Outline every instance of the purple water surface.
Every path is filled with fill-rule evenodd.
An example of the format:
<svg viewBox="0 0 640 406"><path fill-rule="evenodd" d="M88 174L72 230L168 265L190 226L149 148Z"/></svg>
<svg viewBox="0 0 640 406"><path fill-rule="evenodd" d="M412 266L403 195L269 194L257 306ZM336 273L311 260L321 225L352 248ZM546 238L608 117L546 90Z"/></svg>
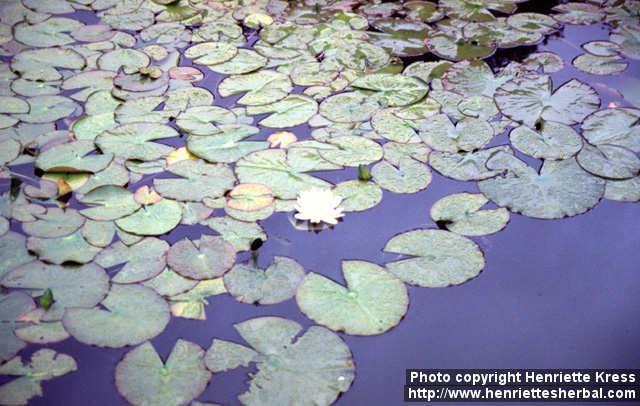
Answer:
<svg viewBox="0 0 640 406"><path fill-rule="evenodd" d="M337 405L385 405L402 403L405 368L639 368L640 359L640 205L602 201L596 208L583 215L556 221L535 220L512 213L510 224L500 233L475 239L484 251L487 266L479 277L461 286L443 289L409 288L411 302L407 315L396 328L380 336L360 337L341 335L352 350L357 368L357 376L352 388L338 400ZM424 191L411 195L401 195L385 192L382 202L372 210L360 213L349 213L334 229L316 233L294 230L285 213L278 213L261 223L270 237L259 252L258 263L266 267L275 255L293 256L308 271L318 272L343 283L339 263L346 259L362 259L382 264L394 260L394 256L380 251L393 235L417 228L436 227L428 213L432 203L449 194L462 191L477 192L475 183L456 182L434 173L433 183ZM45 397L33 399L32 405L123 405L127 403L116 392L113 375L117 363L130 348L102 349L83 345L72 338L48 347L73 356L78 363L79 371L43 383ZM242 342L232 324L254 317L274 315L296 320L306 327L314 324L301 314L293 300L277 305L255 306L239 303L226 294L210 298L206 322L172 318L165 332L151 341L161 356L166 357L179 337L208 348L213 337ZM561 37L553 38L539 48L560 53L567 63L566 69L553 76L555 87L576 76L598 89L605 107L609 102L625 103L617 93L609 91L621 79L580 74L569 63L580 52L579 45L588 40L607 38L605 28L567 26ZM238 403L236 396L247 389L246 380L250 368L243 368L216 375L199 400L229 405ZM203 232L212 233L205 227L180 227L166 238L172 242L185 236L196 238ZM323 175L334 182L355 178L354 169ZM198 85L213 89L219 78L209 77ZM632 63L624 76L638 77L638 63ZM300 138L309 138L306 126L294 129ZM39 346L31 346L21 354L26 356L37 350ZM507 138L503 135L494 142L505 143ZM264 139L270 130L257 136Z"/></svg>

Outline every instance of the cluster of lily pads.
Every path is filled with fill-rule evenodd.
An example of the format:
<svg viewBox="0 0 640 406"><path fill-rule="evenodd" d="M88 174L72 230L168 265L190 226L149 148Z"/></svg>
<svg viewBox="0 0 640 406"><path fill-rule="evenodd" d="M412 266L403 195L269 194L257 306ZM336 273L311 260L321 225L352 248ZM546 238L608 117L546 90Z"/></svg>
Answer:
<svg viewBox="0 0 640 406"><path fill-rule="evenodd" d="M20 405L43 393L40 382L78 369L73 357L43 348L25 362L16 354L29 344L46 345L72 337L84 344L113 348L136 345L119 363L114 375L119 393L133 405L182 405L198 397L214 374L255 363L258 369L239 401L247 405L329 404L350 387L356 372L349 348L336 333L378 335L396 326L409 308L406 284L428 287L456 286L477 276L485 266L482 251L470 237L495 233L507 226L511 212L542 219L557 219L586 212L603 199L640 201L640 109L602 107L597 91L577 79L554 85L550 75L565 68L560 56L540 51L493 70L483 59L503 48L537 44L567 24L609 23L611 40L587 42L574 67L592 74L616 74L627 68L626 59L640 59L640 1L622 0L560 3L551 15L518 11L518 0L461 0L385 2L376 1L184 0L6 0L0 7L0 173L8 186L0 198L0 372L18 377L0 386L0 404ZM430 215L439 228L413 230L392 237L382 249L401 258L383 266L356 260L342 262L345 286L304 268L291 258L276 256L268 269L237 259L240 252L254 251L269 237L259 222L271 216L299 211L299 219L335 224L350 212L368 210L381 202L384 192L415 193L429 187L433 170L452 180L477 182L480 192L448 195L433 205ZM234 325L248 345L214 339L209 350L179 339L165 362L148 341L162 332L172 316L203 320L208 297L228 293L241 302L268 305L295 298L301 311L317 324L301 335L301 325L279 317L260 317ZM163 237L177 228L207 226L212 233L170 244ZM359 178L334 184L322 178L323 172L359 167ZM494 146L497 135L509 132L509 144ZM405 66L403 56L418 60ZM541 159L541 170L529 165Z"/></svg>

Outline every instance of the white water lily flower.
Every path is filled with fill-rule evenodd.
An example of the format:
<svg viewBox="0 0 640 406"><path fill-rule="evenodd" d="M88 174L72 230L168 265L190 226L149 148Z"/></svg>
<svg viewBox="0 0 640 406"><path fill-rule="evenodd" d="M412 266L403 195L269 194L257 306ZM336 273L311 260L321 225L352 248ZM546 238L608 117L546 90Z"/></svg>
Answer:
<svg viewBox="0 0 640 406"><path fill-rule="evenodd" d="M337 224L339 218L344 215L343 208L339 206L343 199L337 195L330 189L313 188L308 190L300 192L297 198L295 219L304 220L308 220L312 223L320 223L322 222L333 225Z"/></svg>

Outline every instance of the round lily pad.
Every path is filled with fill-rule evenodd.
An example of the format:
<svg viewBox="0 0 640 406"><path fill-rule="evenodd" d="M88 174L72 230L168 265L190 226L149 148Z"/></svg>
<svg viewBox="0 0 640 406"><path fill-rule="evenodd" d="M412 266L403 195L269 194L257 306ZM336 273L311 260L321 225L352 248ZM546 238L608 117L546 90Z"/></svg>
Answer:
<svg viewBox="0 0 640 406"><path fill-rule="evenodd" d="M114 348L138 344L150 339L161 333L168 323L170 318L168 305L159 295L149 288L138 285L112 285L110 292L100 305L91 309L79 308L71 308L66 311L63 318L63 323L68 332L80 342L91 345Z"/></svg>
<svg viewBox="0 0 640 406"><path fill-rule="evenodd" d="M114 185L106 185L95 188L88 193L81 196L78 200L83 203L92 207L81 210L80 213L84 216L92 220L105 221L115 220L133 213L140 208L140 204L135 201L133 194L123 187Z"/></svg>
<svg viewBox="0 0 640 406"><path fill-rule="evenodd" d="M250 106L247 109L247 115L255 115L269 113L270 115L260 121L259 124L265 127L274 128L283 128L292 127L306 123L310 119L318 112L318 104L314 99L305 96L293 94L273 103L264 105Z"/></svg>
<svg viewBox="0 0 640 406"><path fill-rule="evenodd" d="M517 149L535 158L549 159L554 160L570 158L580 151L582 147L582 140L580 136L574 129L567 125L550 121L547 121L542 124L539 132L533 130L525 126L520 126L513 129L509 135L512 145Z"/></svg>
<svg viewBox="0 0 640 406"><path fill-rule="evenodd" d="M265 271L249 264L237 264L229 272L224 275L224 282L226 290L239 301L247 303L257 303L265 305L279 303L292 298L296 292L305 275L304 270L295 260L285 257L275 256L272 264Z"/></svg>
<svg viewBox="0 0 640 406"><path fill-rule="evenodd" d="M83 236L81 229L73 233L66 236L55 238L47 238L29 237L27 241L27 249L37 255L41 260L56 264L61 264L67 262L73 262L81 264L90 262L101 249L90 245Z"/></svg>
<svg viewBox="0 0 640 406"><path fill-rule="evenodd" d="M640 152L640 110L631 108L611 108L598 111L587 117L582 124L583 135L591 145L610 144L628 148L636 152Z"/></svg>
<svg viewBox="0 0 640 406"><path fill-rule="evenodd" d="M93 142L88 140L77 140L79 141L70 142L56 145L41 152L35 160L35 166L40 169L47 172L64 172L68 173L85 172L95 173L104 169L109 165L113 158L113 154L108 153L100 154L90 154L95 150L95 146Z"/></svg>
<svg viewBox="0 0 640 406"><path fill-rule="evenodd" d="M78 267L68 266L48 265L38 261L24 265L4 275L0 282L2 286L26 290L33 295L41 295L45 290L50 289L53 295L54 301L41 320L52 321L61 319L66 308L74 307L91 308L103 300L109 289L109 278L103 269L93 263Z"/></svg>
<svg viewBox="0 0 640 406"><path fill-rule="evenodd" d="M380 334L396 326L407 311L408 299L406 288L403 283L383 268L374 264L363 261L343 261L342 267L344 276L347 286L345 287L321 275L309 272L299 287L296 296L297 303L303 313L316 322L337 331L343 331L348 334L357 335L373 335Z"/></svg>
<svg viewBox="0 0 640 406"><path fill-rule="evenodd" d="M26 222L22 223L22 228L25 233L31 236L45 238L53 238L66 236L76 231L84 224L85 220L76 210L72 209L63 210L55 207L49 207L45 213L39 214L35 214L36 220L32 222Z"/></svg>
<svg viewBox="0 0 640 406"><path fill-rule="evenodd" d="M172 230L179 224L182 217L182 210L180 204L175 201L167 199L162 199L161 201L152 205L142 207L137 211L130 215L116 220L116 225L123 230L138 235L159 235L164 234Z"/></svg>
<svg viewBox="0 0 640 406"><path fill-rule="evenodd" d="M188 239L184 239L178 242L171 247L167 254L167 262L170 268L179 274L188 278L197 280L208 279L221 276L231 268L235 261L235 250L233 246L222 238L212 236L202 235L200 239L196 241L192 241Z"/></svg>
<svg viewBox="0 0 640 406"><path fill-rule="evenodd" d="M113 153L114 155L128 159L135 159L145 161L150 161L161 158L169 154L174 149L168 145L152 142L155 140L169 138L178 136L178 132L169 126L153 123L143 123L139 122L126 124L106 131L100 134L95 140L95 144L105 153Z"/></svg>
<svg viewBox="0 0 640 406"><path fill-rule="evenodd" d="M503 208L484 210L480 209L490 201L482 194L459 193L447 196L437 201L431 208L430 213L431 217L437 224L442 226L455 233L468 236L477 236L496 233L505 227L509 220L509 212Z"/></svg>
<svg viewBox="0 0 640 406"><path fill-rule="evenodd" d="M491 140L494 134L493 129L489 123L483 120L474 118L466 118L459 121L455 126L445 114L439 114L425 119L420 126L419 136L426 144L435 150L451 152L470 151L481 148Z"/></svg>
<svg viewBox="0 0 640 406"><path fill-rule="evenodd" d="M328 98L320 104L320 113L325 117L332 121L342 123L360 122L368 120L381 106L375 101L361 92L347 92L334 95Z"/></svg>
<svg viewBox="0 0 640 406"><path fill-rule="evenodd" d="M383 155L382 149L380 145L374 141L360 136L338 136L328 140L328 144L337 147L335 148L319 149L320 156L332 163L342 166L355 166L369 164L377 161L381 159Z"/></svg>
<svg viewBox="0 0 640 406"><path fill-rule="evenodd" d="M193 59L193 62L197 64L208 65L214 65L229 61L237 55L238 51L235 45L223 42L203 42L190 47L185 51L184 55L188 58Z"/></svg>
<svg viewBox="0 0 640 406"><path fill-rule="evenodd" d="M0 337L2 344L0 347L0 360L5 361L11 358L27 345L17 337L14 333L14 329L19 318L35 309L35 304L30 296L22 292L13 292L0 294Z"/></svg>
<svg viewBox="0 0 640 406"><path fill-rule="evenodd" d="M255 223L249 223L241 221L228 217L214 217L206 220L206 225L221 235L223 239L235 247L236 251L248 251L255 240L267 241L267 236L259 225Z"/></svg>
<svg viewBox="0 0 640 406"><path fill-rule="evenodd" d="M206 368L204 362L204 351L198 345L178 338L166 362L163 362L151 343L147 342L132 350L126 354L116 367L115 378L118 391L130 404L139 406L164 405L178 405L187 404L203 392L211 378L211 374Z"/></svg>
<svg viewBox="0 0 640 406"><path fill-rule="evenodd" d="M632 151L626 148L614 145L603 144L596 146L586 143L576 158L580 166L589 173L605 178L621 180L622 179L629 179L640 175L640 158Z"/></svg>
<svg viewBox="0 0 640 406"><path fill-rule="evenodd" d="M232 171L226 165L218 164L210 164L200 160L183 160L167 166L167 171L181 178L154 179L154 187L159 194L167 198L183 201L200 201L206 198L214 198L222 196L227 190L231 189L235 181L235 177Z"/></svg>
<svg viewBox="0 0 640 406"><path fill-rule="evenodd" d="M292 85L288 76L279 72L267 70L263 70L258 72L244 75L231 76L223 80L218 87L218 91L222 97L226 97L240 93L247 93L237 101L238 103L251 106L269 104L285 98L292 91Z"/></svg>
<svg viewBox="0 0 640 406"><path fill-rule="evenodd" d="M504 175L481 181L479 185L480 191L497 204L515 212L531 217L547 219L556 219L583 213L595 206L599 201L604 193L605 181L584 171L573 158L563 160L557 161L545 161L539 173L522 163L509 169ZM489 168L497 165L491 161L500 158L496 154L487 164Z"/></svg>
<svg viewBox="0 0 640 406"><path fill-rule="evenodd" d="M511 149L507 146L500 146L472 152L464 153L453 153L437 151L433 151L429 156L429 163L432 168L444 176L457 180L465 181L486 179L494 176L502 172L502 170L487 168L486 163L489 158L499 152L512 153Z"/></svg>
<svg viewBox="0 0 640 406"><path fill-rule="evenodd" d="M335 186L334 193L343 199L340 205L345 212L350 211L364 211L377 205L382 199L383 195L383 191L376 183L357 180L353 180L351 181L341 182Z"/></svg>
<svg viewBox="0 0 640 406"><path fill-rule="evenodd" d="M165 241L156 238L148 237L130 245L126 245L120 241L115 242L114 244L100 252L94 261L101 266L107 268L123 265L112 278L112 282L125 284L144 281L152 278L162 272L166 264L166 256L169 246Z"/></svg>
<svg viewBox="0 0 640 406"><path fill-rule="evenodd" d="M0 252L2 253L0 256L0 276L13 269L23 264L30 262L35 259L28 251L26 247L26 238L22 235L12 231L8 231L0 236ZM6 254L11 252L11 255Z"/></svg>
<svg viewBox="0 0 640 406"><path fill-rule="evenodd" d="M380 186L385 189L395 193L415 193L425 188L430 184L432 177L430 170L426 165L409 157L404 157L399 159L397 166L394 165L384 160L376 164L372 169L371 173L375 182Z"/></svg>
<svg viewBox="0 0 640 406"><path fill-rule="evenodd" d="M274 200L272 189L265 185L257 183L242 183L234 187L228 194L227 206L235 210L246 211L257 211L271 206Z"/></svg>
<svg viewBox="0 0 640 406"><path fill-rule="evenodd" d="M373 98L378 100L382 105L391 106L403 106L411 104L420 100L426 95L429 89L427 85L421 80L411 76L379 73L363 76L352 82L350 86L360 89L373 92Z"/></svg>
<svg viewBox="0 0 640 406"><path fill-rule="evenodd" d="M461 284L477 276L482 270L484 266L484 258L482 252L476 243L467 238L448 231L427 229L420 229L397 235L388 241L384 249L386 252L411 256L412 258L404 259L386 264L386 268L405 282L424 287L444 287Z"/></svg>

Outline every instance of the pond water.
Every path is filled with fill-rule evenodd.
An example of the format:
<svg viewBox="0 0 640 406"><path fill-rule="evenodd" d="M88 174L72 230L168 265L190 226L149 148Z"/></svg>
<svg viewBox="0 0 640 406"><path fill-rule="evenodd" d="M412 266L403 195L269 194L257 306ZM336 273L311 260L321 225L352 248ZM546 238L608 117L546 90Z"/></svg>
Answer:
<svg viewBox="0 0 640 406"><path fill-rule="evenodd" d="M479 275L461 285L444 288L426 288L407 284L410 305L400 324L381 335L357 336L338 333L351 350L357 374L350 389L338 397L337 405L398 404L402 402L406 368L633 368L640 365L640 326L637 322L640 311L640 242L640 204L602 199L594 208L576 216L552 220L537 219L511 212L509 223L498 233L471 238L484 253L485 267ZM344 285L341 267L342 260L361 260L383 265L397 260L401 256L382 251L392 237L414 229L439 228L428 213L432 205L443 197L459 192L480 193L477 183L452 180L433 170L430 186L414 194L400 194L384 190L380 204L361 212L348 212L337 225L317 233L294 228L291 213L277 212L259 223L269 237L255 253L258 267L267 268L276 256L292 257L308 272L316 272ZM74 357L78 371L41 383L45 396L32 398L29 405L128 405L116 389L114 378L115 367L133 347L105 349L86 345L73 338L43 346L30 344L18 354L25 360L43 347ZM586 25L566 25L539 45L500 51L489 60L494 71L514 59L521 61L532 52L549 51L561 56L565 63L564 69L551 74L554 90L575 77L597 90L602 107L633 107L638 95L629 91L640 76L640 61L627 58L628 66L621 74L609 76L590 75L575 68L570 62L584 51L579 47L587 41L608 40L610 29L605 23ZM163 332L149 340L164 360L179 338L209 349L213 338L243 343L233 323L264 316L279 316L300 323L305 329L316 324L304 315L293 298L274 305L252 305L236 301L230 294L208 297L205 321L172 317ZM212 375L212 380L196 400L227 405L238 404L238 395L248 390L248 374L257 372L254 366ZM207 88L216 96L214 105L235 108L241 95L221 98L217 88L226 75L217 74L183 57L179 65L199 67L206 75L196 86ZM204 225L179 225L161 238L172 245L186 237L193 240L216 233ZM358 178L357 166L338 171L318 171L315 176L334 184ZM153 186L153 179L177 177L163 172L126 185L131 192L144 185ZM11 165L12 172L35 179L37 175L32 164ZM312 128L305 124L288 127L300 140L310 139ZM93 13L82 11L69 15L90 25L98 22ZM543 162L518 151L514 155L538 170ZM508 130L494 137L485 148L509 143ZM519 10L549 12L531 1L521 4ZM262 127L250 140L264 140L275 130ZM163 145L184 146L184 137L161 139ZM85 208L74 193L69 200L69 208ZM404 58L408 62L434 59L432 55ZM249 252L240 252L237 262L251 261ZM22 233L20 221L11 221L11 230ZM66 129L69 121L57 120L58 129ZM291 94L301 94L305 88L296 85ZM2 182L2 191L9 190L9 180ZM256 123L268 115L257 115ZM12 379L2 376L0 384ZM244 47L252 48L255 38Z"/></svg>

